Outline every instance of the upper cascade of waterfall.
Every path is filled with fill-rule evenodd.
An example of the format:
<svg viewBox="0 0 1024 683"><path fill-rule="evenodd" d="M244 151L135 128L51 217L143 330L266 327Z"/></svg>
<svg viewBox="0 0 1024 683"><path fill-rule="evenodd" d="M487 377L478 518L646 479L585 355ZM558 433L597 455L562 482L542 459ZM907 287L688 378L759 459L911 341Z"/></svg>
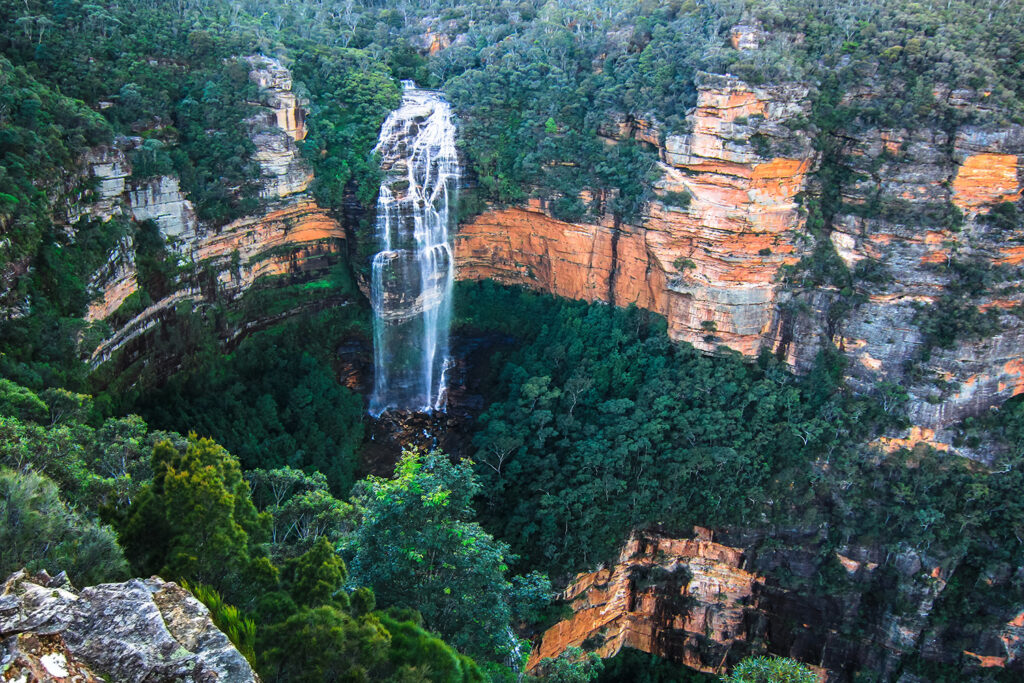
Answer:
<svg viewBox="0 0 1024 683"><path fill-rule="evenodd" d="M450 230L454 215L461 170L456 149L456 127L449 105L438 92L418 89L412 81L403 81L403 104L385 120L375 151L380 154L383 177L377 204L376 235L379 250L373 258L371 300L374 311L375 388L370 403L370 413L378 415L386 410L442 411L446 403L445 372L449 363L449 341L454 273Z"/></svg>

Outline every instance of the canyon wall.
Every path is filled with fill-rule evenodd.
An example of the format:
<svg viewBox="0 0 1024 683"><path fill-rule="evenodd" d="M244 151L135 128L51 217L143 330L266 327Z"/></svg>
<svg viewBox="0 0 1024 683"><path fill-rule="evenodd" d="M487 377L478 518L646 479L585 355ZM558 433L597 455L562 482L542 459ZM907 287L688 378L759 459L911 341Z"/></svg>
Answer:
<svg viewBox="0 0 1024 683"><path fill-rule="evenodd" d="M810 666L825 681L837 683L855 680L858 672L872 673L875 680L923 683L907 664L919 658L957 668L969 676L988 668L1024 673L1024 613L966 634L957 631L960 625L946 623L934 610L956 567L906 548L891 553L859 547L844 547L825 560L811 538L773 539L695 528L690 536L671 536L652 531L636 533L625 543L614 566L578 575L561 597L572 607L572 615L548 629L536 644L528 665L532 669L545 657L556 657L570 647L579 647L610 658L626 647L652 653L706 673L720 673L747 656L767 653L795 658ZM823 562L833 560L841 577L830 586L821 584ZM899 598L872 602L872 591L894 590ZM791 577L786 587L776 578L782 569Z"/></svg>
<svg viewBox="0 0 1024 683"><path fill-rule="evenodd" d="M153 220L186 275L180 278L175 290L157 299L132 306L132 297L140 292L134 245L129 237L123 240L107 262L90 280L91 303L85 320L98 323L119 314L118 322L92 353L93 364L102 363L125 344L157 324L162 314L185 300L231 299L243 293L261 278L318 271L340 258L345 232L337 220L321 209L307 191L314 175L295 144L306 136L304 108L292 90L291 73L277 60L260 56L246 58L251 67L250 79L261 87L257 113L246 122L255 147L254 158L261 166L261 212L215 227L197 219L193 206L180 189L177 177L163 176L139 182L133 181L128 152L141 142L137 139L120 139L113 147L95 150L86 160L85 173L98 181L96 202L76 204L69 214L69 224L84 214L103 219L123 214L138 222Z"/></svg>
<svg viewBox="0 0 1024 683"><path fill-rule="evenodd" d="M1024 182L1024 127L1014 126L995 129L964 127L951 134L935 130L868 130L850 138L844 159L855 180L843 187L843 209L835 218L831 238L841 259L855 272L861 262L877 263L884 276L855 282L863 298L832 332L832 341L851 358L849 373L853 384L866 392L883 380L902 385L910 391L909 416L915 424L935 430L977 413L1024 391L1024 329L1018 308L1024 301L1024 276L1019 265L1024 257L1024 226L997 226L988 215L994 203L1019 200ZM956 304L997 313L997 333L972 334L967 330L952 337L947 348L927 338L922 329L940 322L947 327L957 324ZM829 305L809 294L802 294L810 312L796 323L796 330L820 330ZM804 366L810 363L814 344L792 344L791 353ZM953 298L959 279L983 278L985 285ZM862 215L857 209L870 204L877 208ZM954 206L962 215L946 219Z"/></svg>
<svg viewBox="0 0 1024 683"><path fill-rule="evenodd" d="M537 200L526 209L487 213L460 229L455 243L459 278L470 279L489 277L503 282L538 287L563 296L627 305L633 303L666 315L670 336L710 351L721 343L753 355L772 330L779 267L799 259L794 233L802 223L795 200L813 163L809 135L788 130L783 123L808 112L807 89L797 86L751 88L733 77L704 75L690 135L669 136L661 149L663 177L640 225L614 225L608 216L596 224L565 224L546 215ZM769 142L787 156L763 156L764 146ZM657 140L657 134L643 133L644 126L637 128L646 139ZM624 125L621 134L632 134Z"/></svg>
<svg viewBox="0 0 1024 683"><path fill-rule="evenodd" d="M867 392L885 381L907 388L916 441L949 442L948 425L1024 391L1024 329L1020 317L1024 227L997 227L988 217L994 203L1019 200L1024 184L1024 127L962 127L951 135L938 130L882 130L866 127L835 134L841 164L852 180L842 185L840 206L824 231L805 227L807 202L823 192L816 170L824 163L813 143L807 87L799 85L750 86L731 76L700 75L697 106L689 115L691 133L664 137L648 122L622 123L613 136L629 136L657 146L663 175L642 218L631 225L616 224L608 215L590 223L572 224L554 219L539 198L522 207L487 212L461 228L456 240L457 277L529 286L572 298L644 307L666 316L670 336L709 351L722 344L751 357L768 348L798 371L807 371L824 342L831 342L850 358L849 381ZM972 335L968 329L944 349L921 330L942 317L961 263L993 271L998 282L967 295L960 304L998 314L998 334ZM783 268L813 261L821 252L821 238L853 274L850 289L806 279L806 268ZM948 100L973 107L974 93L946 93Z"/></svg>

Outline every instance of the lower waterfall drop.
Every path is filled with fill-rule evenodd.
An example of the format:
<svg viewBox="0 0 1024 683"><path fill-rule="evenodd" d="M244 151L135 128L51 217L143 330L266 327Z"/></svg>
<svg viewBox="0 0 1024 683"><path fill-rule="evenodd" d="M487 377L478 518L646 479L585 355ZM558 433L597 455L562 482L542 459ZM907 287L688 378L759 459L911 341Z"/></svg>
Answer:
<svg viewBox="0 0 1024 683"><path fill-rule="evenodd" d="M403 104L384 121L376 151L381 154L383 177L377 203L376 234L379 249L372 261L371 303L374 311L374 390L370 400L370 413L376 417L388 410L432 411L446 409L446 371L449 364L449 330L451 321L454 266L448 226L456 214L457 194L461 173L455 145L455 126L450 107L439 93L419 89L410 81L403 81Z"/></svg>

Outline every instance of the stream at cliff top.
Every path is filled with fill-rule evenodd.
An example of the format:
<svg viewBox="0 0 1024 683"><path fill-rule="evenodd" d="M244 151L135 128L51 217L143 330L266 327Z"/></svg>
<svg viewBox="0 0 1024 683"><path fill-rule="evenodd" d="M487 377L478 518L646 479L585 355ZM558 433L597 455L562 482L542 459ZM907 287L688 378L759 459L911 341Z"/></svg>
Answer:
<svg viewBox="0 0 1024 683"><path fill-rule="evenodd" d="M370 401L370 413L375 416L389 410L429 411L445 409L447 398L446 374L449 364L449 332L451 320L454 267L449 229L456 216L457 191L462 174L455 147L455 125L449 105L439 93L419 89L410 81L403 81L403 103L384 121L376 151L381 154L383 177L377 203L376 234L378 251L372 261L371 303L374 311L374 388Z"/></svg>

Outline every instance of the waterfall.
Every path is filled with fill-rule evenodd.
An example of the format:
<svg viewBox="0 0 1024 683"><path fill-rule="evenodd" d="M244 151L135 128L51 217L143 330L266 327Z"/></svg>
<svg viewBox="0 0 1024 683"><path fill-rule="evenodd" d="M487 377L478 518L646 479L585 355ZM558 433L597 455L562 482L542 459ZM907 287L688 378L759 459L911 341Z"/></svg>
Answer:
<svg viewBox="0 0 1024 683"><path fill-rule="evenodd" d="M369 411L376 416L387 410L443 411L446 404L446 371L449 364L449 329L451 320L454 266L448 229L454 218L461 172L455 147L455 126L449 105L438 93L419 89L410 81L403 81L403 104L384 121L376 151L381 154L383 177L377 204L376 233L378 252L373 256L371 298L374 314L374 344L375 382Z"/></svg>

